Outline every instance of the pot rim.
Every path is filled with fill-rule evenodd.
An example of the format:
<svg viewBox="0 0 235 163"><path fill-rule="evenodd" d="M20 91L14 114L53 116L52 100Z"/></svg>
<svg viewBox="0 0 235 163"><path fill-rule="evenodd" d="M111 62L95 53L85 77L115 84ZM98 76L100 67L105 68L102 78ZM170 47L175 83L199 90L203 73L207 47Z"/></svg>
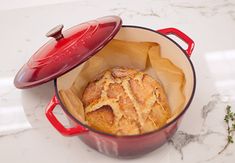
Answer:
<svg viewBox="0 0 235 163"><path fill-rule="evenodd" d="M192 69L193 75L193 81L194 83L192 93L186 105L181 113L179 114L172 120L171 121L160 128L156 130L142 134L134 135L126 135L120 136L107 133L97 130L85 124L84 124L78 120L67 110L62 101L60 98L57 86L57 77L54 81L55 94L57 98L59 101L59 103L63 110L66 114L71 119L75 122L84 127L88 129L88 131L91 131L104 136L108 136L116 138L132 138L150 135L156 133L157 133L163 130L175 122L179 120L178 119L184 115L184 114L188 109L191 103L195 93L196 85L196 75L194 67L188 55L184 49L175 41L169 37L155 30L144 27L132 25L122 25L122 27L126 27L137 28L150 31L161 35L162 36L173 42L183 53L186 57Z"/></svg>

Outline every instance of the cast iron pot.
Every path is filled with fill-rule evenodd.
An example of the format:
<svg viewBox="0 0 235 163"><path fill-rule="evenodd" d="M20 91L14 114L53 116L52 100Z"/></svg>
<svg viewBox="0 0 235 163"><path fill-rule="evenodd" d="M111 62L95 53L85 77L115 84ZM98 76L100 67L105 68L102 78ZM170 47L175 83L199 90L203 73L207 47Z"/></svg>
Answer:
<svg viewBox="0 0 235 163"><path fill-rule="evenodd" d="M86 144L92 148L106 155L115 157L128 158L136 157L150 152L164 144L176 131L180 123L182 118L189 106L193 98L196 85L196 78L194 68L190 58L192 52L194 47L194 42L186 34L175 28L169 28L158 30L153 30L146 27L122 25L121 19L116 16L109 16L90 21L71 28L61 33L62 26L57 27L52 30L47 35L55 38L47 43L32 56L29 61L17 74L15 80L15 86L18 88L27 88L44 83L50 80L54 79L55 94L46 108L46 116L52 125L64 136L77 136ZM156 42L160 44L162 56L171 60L176 65L182 69L185 75L186 82L185 91L186 102L183 111L170 122L157 130L145 134L128 136L117 136L105 133L94 129L82 123L73 116L67 109L63 103L59 95L59 90L67 86L68 80L74 79L74 72L79 65L87 60L114 38L129 41L135 41ZM66 128L56 117L53 112L57 105L60 105L68 118L72 127ZM187 45L187 49L184 49L167 35L174 35L184 41Z"/></svg>

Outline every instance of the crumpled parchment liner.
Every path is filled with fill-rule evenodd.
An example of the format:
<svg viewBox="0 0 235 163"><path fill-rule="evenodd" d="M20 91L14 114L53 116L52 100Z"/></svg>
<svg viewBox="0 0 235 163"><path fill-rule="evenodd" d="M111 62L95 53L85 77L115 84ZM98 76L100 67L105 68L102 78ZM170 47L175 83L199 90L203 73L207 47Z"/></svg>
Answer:
<svg viewBox="0 0 235 163"><path fill-rule="evenodd" d="M85 88L87 84L91 81L95 80L99 74L108 69L115 67L122 67L133 68L145 72L150 75L161 83L164 88L167 95L169 105L172 113L172 117L168 121L168 122L180 113L183 109L185 101L184 91L185 81L185 77L183 71L178 67L172 63L169 59L161 57L159 44L150 42L133 42L118 40L113 39L100 51L86 62L81 69L81 70L77 75L76 79L73 84L70 91L68 90L60 90L60 95L65 105L69 112L85 124L84 109L82 105L81 98ZM73 93L73 99L68 97L72 95L70 94ZM76 96L78 98L74 98Z"/></svg>

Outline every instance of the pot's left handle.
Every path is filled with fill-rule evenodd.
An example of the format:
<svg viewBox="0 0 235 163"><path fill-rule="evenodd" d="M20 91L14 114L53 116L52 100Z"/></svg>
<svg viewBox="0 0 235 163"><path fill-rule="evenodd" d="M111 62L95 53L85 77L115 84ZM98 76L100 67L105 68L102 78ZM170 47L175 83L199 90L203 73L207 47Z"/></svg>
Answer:
<svg viewBox="0 0 235 163"><path fill-rule="evenodd" d="M166 29L161 29L156 31L165 35L170 35L170 34L174 35L184 41L188 46L186 50L185 51L189 57L190 57L195 45L194 41L188 36L184 33L178 29L174 28L164 28Z"/></svg>
<svg viewBox="0 0 235 163"><path fill-rule="evenodd" d="M73 128L67 128L62 125L58 120L54 114L53 111L55 109L56 105L59 105L59 101L56 96L54 96L49 103L46 109L46 116L50 122L61 134L65 136L69 136L78 135L82 133L88 132L89 131L85 128L81 126L71 127Z"/></svg>

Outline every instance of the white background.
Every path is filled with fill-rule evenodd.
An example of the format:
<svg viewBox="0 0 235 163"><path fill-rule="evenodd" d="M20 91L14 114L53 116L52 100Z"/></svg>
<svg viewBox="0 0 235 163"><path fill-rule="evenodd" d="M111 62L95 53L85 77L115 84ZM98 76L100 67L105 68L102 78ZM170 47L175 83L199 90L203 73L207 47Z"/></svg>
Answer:
<svg viewBox="0 0 235 163"><path fill-rule="evenodd" d="M75 0L0 0L0 10L5 10L21 8L37 6L44 5L60 3L67 2L77 1Z"/></svg>

